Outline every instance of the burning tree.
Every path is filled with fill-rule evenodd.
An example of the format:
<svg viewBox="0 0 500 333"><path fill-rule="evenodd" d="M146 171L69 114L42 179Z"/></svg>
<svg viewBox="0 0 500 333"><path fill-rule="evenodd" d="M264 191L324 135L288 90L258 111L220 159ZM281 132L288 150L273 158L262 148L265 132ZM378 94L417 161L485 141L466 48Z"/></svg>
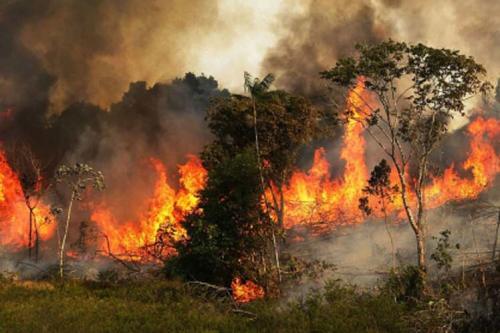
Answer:
<svg viewBox="0 0 500 333"><path fill-rule="evenodd" d="M373 100L369 100L359 96L363 102L359 112L354 113L348 109L344 114L349 119L353 119L361 123L367 132L389 159L397 176L398 192L407 219L415 235L417 246L419 272L424 278L426 270L425 234L425 195L424 190L428 174L429 156L437 146L447 131L450 120L456 115L464 115L464 101L481 92L485 94L492 86L481 78L485 77L486 70L472 58L451 50L431 48L421 44L411 45L390 40L376 45L357 45L359 56L340 59L332 69L321 73L322 77L339 86L351 89L361 81L368 90L372 92ZM410 203L410 196L416 197L415 206Z"/></svg>
<svg viewBox="0 0 500 333"><path fill-rule="evenodd" d="M70 223L73 204L75 200L79 201L82 200L82 193L90 186L99 191L104 190L104 178L102 173L93 169L92 167L86 164L78 163L72 166L61 165L56 172L56 181L59 183L65 183L70 191L70 199L69 199L64 227L62 234L62 240L59 236L60 241L59 258L59 273L62 280L64 276L64 267L65 247ZM60 230L58 235L61 235Z"/></svg>
<svg viewBox="0 0 500 333"><path fill-rule="evenodd" d="M331 135L331 130L336 118L325 110L312 106L308 100L303 97L278 90L276 91L268 90L274 78L270 74L262 80L252 78L249 74L245 72L245 86L251 96L233 95L228 98L220 98L209 108L207 118L211 130L215 135L215 141L204 153L204 162L209 169L218 163L222 155L235 156L242 151L250 149L255 152L258 171L259 185L258 191L263 195L265 213L271 217L274 237L279 238L274 242L275 258L278 268L278 278L280 274L278 253L280 236L283 232L285 212L285 196L283 190L296 168L299 152L302 147L314 139L321 138Z"/></svg>
<svg viewBox="0 0 500 333"><path fill-rule="evenodd" d="M189 279L194 279L228 286L236 275L259 280L270 272L272 253L269 241L272 227L267 216L263 210L262 197L260 193L259 173L253 152L248 149L235 156L223 158L209 170L206 186L200 193L200 203L197 209L186 217L183 224L187 232L189 239L178 242L176 246L179 255L170 259L166 266L167 270L176 270Z"/></svg>
<svg viewBox="0 0 500 333"><path fill-rule="evenodd" d="M29 218L28 239L28 255L31 260L33 248L35 261L38 261L39 254L40 240L39 227L41 223L46 221L40 221L36 217L41 217L48 221L49 216L37 216L36 210L46 189L48 188L49 183L45 181L42 176L43 170L42 164L28 145L23 143L15 143L9 148L11 159L11 164L19 177L19 181L23 191L23 195L25 204L28 209Z"/></svg>

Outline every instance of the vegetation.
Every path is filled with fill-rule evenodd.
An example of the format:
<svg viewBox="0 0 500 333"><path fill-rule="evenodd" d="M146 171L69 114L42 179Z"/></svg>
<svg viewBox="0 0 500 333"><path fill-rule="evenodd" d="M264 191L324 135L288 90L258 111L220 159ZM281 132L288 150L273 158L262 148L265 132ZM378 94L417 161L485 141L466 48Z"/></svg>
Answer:
<svg viewBox="0 0 500 333"><path fill-rule="evenodd" d="M201 201L198 209L187 217L184 224L190 239L177 244L178 255L167 262L165 266L168 271L174 273L176 271L189 280L196 280L229 286L233 278L239 276L252 279L261 283L266 281L262 278L270 273L269 271L272 266L270 246L270 225L268 216L263 212L257 164L254 152L247 150L231 158L226 158L222 160L209 171L208 182L200 194Z"/></svg>
<svg viewBox="0 0 500 333"><path fill-rule="evenodd" d="M85 164L77 163L72 166L61 165L56 172L56 182L65 184L69 188L70 193L64 226L62 231L57 230L60 237L59 242L59 266L60 278L63 279L64 275L64 269L65 247L69 229L73 204L75 200L80 201L85 190L90 186L100 191L104 190L104 178L102 173Z"/></svg>
<svg viewBox="0 0 500 333"><path fill-rule="evenodd" d="M350 332L408 332L410 328L407 317L412 315L412 310L396 302L387 294L366 294L359 291L354 287L342 287L336 282L329 283L321 293L315 292L301 299L283 304L270 300L260 301L236 308L229 301L212 298L198 289L178 282L157 281L152 283L122 282L118 284L81 282L68 282L63 286L53 285L49 283L21 283L3 282L0 288L0 332L15 332L37 331L44 332L137 332Z"/></svg>
<svg viewBox="0 0 500 333"><path fill-rule="evenodd" d="M57 279L49 275L45 281L20 281L0 279L0 332L135 332L428 332L475 331L500 327L499 323L488 317L484 324L458 306L452 306L453 293L475 288L481 300L493 301L493 314L499 307L498 290L492 293L486 285L486 273L482 266L482 286L465 283L466 274L463 270L461 284L456 283L452 270L450 231L444 230L437 239L436 250L429 257L426 252L425 186L428 181L429 157L446 134L451 117L464 112L464 100L491 88L483 79L486 70L472 59L454 51L389 41L378 44L358 46L359 56L340 60L332 69L320 75L334 85L356 93L352 88L360 82L374 95L373 100L358 96L364 104L358 112L345 111L342 118L358 120L387 157L373 168L358 207L368 215L372 213L375 205L382 212L392 248L392 269L377 286L368 290L332 279L319 290L300 288L299 279L305 276L317 278L317 272L330 267L324 263L300 261L285 251L285 200L283 190L296 170L301 149L316 140L332 136L338 120L336 113L317 108L304 97L280 90L270 90L274 78L271 74L260 80L245 73L244 85L250 96L233 95L219 90L213 77L198 79L190 73L176 85L198 98L195 103L206 106L212 97L206 120L214 140L205 147L201 155L203 165L208 174L204 187L198 194L198 205L189 214L179 213L188 237L174 241L169 235L170 229L158 230L158 239L171 249L160 274L141 261L127 280L111 269L101 273L95 282L65 279L65 259L74 203L83 199L87 189L104 190L103 174L83 162L70 166L62 165L56 170L54 179L67 202L64 218L57 225L58 249ZM398 267L387 208L397 196L401 200L406 218L415 235L418 264ZM29 213L29 255L31 259L33 227L35 240L35 260L38 256L38 225L33 213L43 193L38 184L41 177L41 164L27 151L19 160L16 168L20 174ZM126 102L112 106L109 117L121 118L120 110L132 115L120 125L134 130L135 112L140 113L142 103L148 115L157 113L157 103L150 103L145 83L136 83L124 97ZM253 302L238 304L232 284L241 278L266 291ZM433 280L427 275L428 257L445 273ZM293 280L297 298L285 299L287 284ZM79 244L84 248L88 223L82 222ZM113 256L109 250L109 256L130 270L127 257ZM160 122L146 115L148 127L154 128ZM492 285L497 288L498 271L491 271ZM398 183L391 183L391 171L395 168ZM497 244L495 240L492 262L494 262ZM175 96L175 88L167 94ZM500 216L496 231L500 229Z"/></svg>
<svg viewBox="0 0 500 333"><path fill-rule="evenodd" d="M179 256L168 261L167 270L171 272L179 272L186 277L228 286L232 278L241 275L255 280L267 287L278 285L281 280L282 264L288 268L289 263L280 263L279 252L280 240L283 234L284 200L282 189L295 169L300 148L314 139L328 135L334 120L328 115L313 107L305 98L282 91L268 91L273 79L269 76L262 80L253 80L245 73L245 86L251 93L250 97L236 95L215 99L207 114L208 125L216 139L202 152L202 161L209 174L205 190L201 191L199 209L184 219L189 241L176 245Z"/></svg>
<svg viewBox="0 0 500 333"><path fill-rule="evenodd" d="M472 58L451 50L430 48L422 44L413 45L389 40L375 45L358 45L359 56L340 59L332 69L321 73L322 77L337 86L353 88L358 80L362 80L365 86L373 95L373 101L359 96L363 102L358 115L347 110L345 116L360 122L390 160L398 175L398 193L402 200L407 220L414 232L417 244L418 266L423 276L426 272L425 197L424 189L428 178L429 156L438 145L447 131L450 119L457 115L464 115L465 101L478 93L487 92L491 87L491 83L483 81L486 73L485 69ZM409 184L406 175L408 168L412 169L415 180L414 184ZM410 203L410 191L416 198L416 204Z"/></svg>
<svg viewBox="0 0 500 333"><path fill-rule="evenodd" d="M22 187L24 196L24 201L29 213L28 244L28 257L32 260L34 248L34 261L38 262L40 248L39 227L42 223L47 223L50 221L38 221L35 211L39 204L42 197L48 188L50 184L42 177L43 169L41 162L35 155L27 144L14 144L10 149L12 158L11 163L14 169L19 176L20 183Z"/></svg>

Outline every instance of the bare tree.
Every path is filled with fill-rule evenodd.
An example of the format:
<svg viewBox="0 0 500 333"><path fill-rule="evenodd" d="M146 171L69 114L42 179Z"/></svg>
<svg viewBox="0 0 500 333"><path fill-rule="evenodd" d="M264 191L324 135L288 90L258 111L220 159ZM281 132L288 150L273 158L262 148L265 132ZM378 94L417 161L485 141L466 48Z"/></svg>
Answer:
<svg viewBox="0 0 500 333"><path fill-rule="evenodd" d="M49 187L49 183L45 181L42 175L44 171L41 161L35 156L32 150L27 144L15 142L9 149L10 163L18 176L23 190L24 201L28 210L28 256L31 260L34 249L34 259L38 262L39 252L39 230L40 224L44 221L37 221L37 215L35 212L44 194Z"/></svg>
<svg viewBox="0 0 500 333"><path fill-rule="evenodd" d="M62 280L64 277L64 267L65 247L70 223L73 205L75 200L79 201L82 200L82 193L90 186L99 191L104 190L104 178L102 173L93 169L93 168L86 164L78 163L72 166L61 165L56 172L56 182L65 184L70 191L70 198L68 204L63 232L58 231L62 238L60 242L59 261L59 273Z"/></svg>

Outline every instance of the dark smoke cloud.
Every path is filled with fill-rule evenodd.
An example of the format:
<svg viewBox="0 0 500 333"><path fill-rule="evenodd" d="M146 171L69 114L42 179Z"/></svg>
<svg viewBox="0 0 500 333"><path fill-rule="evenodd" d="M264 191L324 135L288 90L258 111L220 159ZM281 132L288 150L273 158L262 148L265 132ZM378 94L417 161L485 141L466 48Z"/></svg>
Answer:
<svg viewBox="0 0 500 333"><path fill-rule="evenodd" d="M67 161L99 162L105 150L116 144L116 153L107 152L107 158L118 155L121 147L130 151L137 150L143 155L159 155L168 151L168 156L161 156L175 165L185 153L198 151L208 136L203 122L204 110L210 97L219 89L215 80L191 75L170 84L157 84L149 89L145 82L133 84L120 101L130 82L141 80L156 82L160 79L179 76L189 60L185 55L191 50L189 45L212 27L212 18L217 15L217 4L200 1L153 1L131 0L84 1L74 0L61 1L51 0L16 0L0 2L0 141L9 146L19 142L29 145L51 173L58 164ZM167 147L173 140L175 149Z"/></svg>
<svg viewBox="0 0 500 333"><path fill-rule="evenodd" d="M335 1L313 0L306 11L298 16L284 17L288 30L286 34L268 54L263 63L265 70L276 74L278 78L277 85L286 89L313 97L323 91L324 85L319 79L319 72L332 66L338 58L350 55L353 51L355 43L371 43L381 40L385 35L376 24L375 9L370 6L368 1Z"/></svg>
<svg viewBox="0 0 500 333"><path fill-rule="evenodd" d="M58 129L60 138L67 135L64 141L69 143L63 161L67 163L85 161L103 172L106 178L107 189L104 193L104 198L120 221L125 221L146 208L141 206L151 195L156 177L149 161L151 157L162 160L167 167L168 175L176 174L177 164L185 163L187 154L197 154L212 138L204 120L206 110L212 98L229 95L228 91L220 89L216 80L211 77L197 76L188 72L182 79L177 79L169 83L159 83L149 88L144 81L132 83L120 101L111 106L109 112L100 111L92 113L91 106L77 105L74 109L70 108L57 117L53 127ZM175 187L176 179L168 179L169 183Z"/></svg>
<svg viewBox="0 0 500 333"><path fill-rule="evenodd" d="M356 43L370 43L389 38L415 43L420 42L436 47L442 47L461 50L465 54L472 55L487 68L490 80L495 81L500 75L500 29L500 16L495 14L500 12L500 2L493 0L476 1L468 0L448 0L436 2L431 0L413 1L387 0L337 1L311 0L302 13L282 14L285 33L276 46L269 51L263 62L264 71L276 73L279 78L277 84L281 87L306 94L314 95L323 88L318 76L318 72L332 67L339 58L352 55L353 47Z"/></svg>
<svg viewBox="0 0 500 333"><path fill-rule="evenodd" d="M1 73L0 86L10 97L31 98L30 93L50 90L50 110L57 113L70 104L83 100L106 107L112 102L117 101L130 82L140 80L155 82L161 79L170 79L182 73L192 41L196 40L213 26L213 17L217 17L217 3L198 0L187 1L97 0L82 1L76 0L59 1L53 0L18 0L3 3L0 8L0 41L2 45L0 59ZM34 82L43 72L53 78L52 82ZM31 89L33 84L43 84L45 89Z"/></svg>

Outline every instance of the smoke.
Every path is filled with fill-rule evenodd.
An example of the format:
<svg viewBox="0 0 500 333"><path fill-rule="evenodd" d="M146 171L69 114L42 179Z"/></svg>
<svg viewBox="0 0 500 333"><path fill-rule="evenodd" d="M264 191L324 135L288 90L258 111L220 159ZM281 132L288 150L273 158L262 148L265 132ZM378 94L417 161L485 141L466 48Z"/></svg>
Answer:
<svg viewBox="0 0 500 333"><path fill-rule="evenodd" d="M375 10L367 1L332 1L315 0L310 2L309 6L305 12L290 16L284 14L283 20L288 29L285 35L269 53L263 61L263 67L265 71L274 73L277 77L277 86L299 93L311 96L323 93L323 83L318 81L319 72L328 68L333 65L335 61L341 57L350 55L354 49L355 43L360 42L368 43L377 41L384 37L383 33L377 26Z"/></svg>
<svg viewBox="0 0 500 333"><path fill-rule="evenodd" d="M401 221L393 216L388 219L388 224L381 220L368 220L363 224L340 228L330 235L321 237L309 237L305 234L306 240L292 245L288 250L298 257L308 260L321 260L334 265L335 269L322 279L339 278L350 283L366 286L372 286L386 277L393 264L393 252L395 256L395 267L401 267L405 265L415 265L417 260L415 236L408 223ZM446 250L452 256L451 271L466 269L471 265L481 261L486 262L490 259L493 247L498 209L492 214L479 218L473 214L469 207L464 206L450 205L429 212L427 219L428 223L426 228L427 238L426 250L428 255L429 273L434 277L443 273L429 256L436 251L436 246L441 232L447 230L451 231L449 238L450 247ZM498 194L494 190L478 199L498 206ZM304 290L317 286L317 282L313 283L307 282L303 288L291 291L291 296L303 296Z"/></svg>
<svg viewBox="0 0 500 333"><path fill-rule="evenodd" d="M438 3L427 0L412 3L396 0L331 1L324 0L285 1L282 6L263 5L264 1L249 5L242 1L221 8L220 2L195 1L94 0L11 0L0 3L0 140L7 144L19 141L27 142L43 162L48 177L60 163L87 162L105 174L108 190L102 195L119 220L126 220L144 208L140 204L151 193L153 178L147 159L153 156L162 159L172 172L188 153L196 154L211 138L203 118L210 98L228 94L214 78L190 74L175 80L189 70L218 72L217 79L237 86L244 70L259 71L277 75L276 86L315 99L325 95L325 86L317 73L332 66L341 57L351 55L356 42L372 43L388 38L456 49L473 56L488 69L490 79L499 77L500 41L498 1L446 0ZM370 223L356 229L352 237L340 238L319 244L337 257L362 265L387 263L387 257L367 247L355 249L354 244L368 244L367 239L387 253L388 245L383 225ZM410 232L402 226L396 228L396 241L403 254L413 243ZM456 159L466 139L452 140L443 157L445 164ZM337 159L338 143L333 143L328 155ZM379 155L368 156L369 165L378 162ZM83 209L77 219L86 219ZM371 261L375 254L379 260Z"/></svg>
<svg viewBox="0 0 500 333"><path fill-rule="evenodd" d="M488 70L490 80L495 81L500 75L500 66L498 62L500 55L500 33L497 28L500 24L500 16L492 14L500 10L499 1L485 0L479 5L476 1L468 0L455 1L451 0L437 2L433 1L368 0L358 1L338 1L310 0L303 11L283 12L281 19L284 24L284 32L280 39L263 60L263 72L274 72L278 76L277 86L308 95L320 94L323 90L323 83L319 79L318 73L333 66L339 58L352 55L355 43L372 43L388 38L415 43L421 42L430 46L457 49L464 53L472 56Z"/></svg>
<svg viewBox="0 0 500 333"><path fill-rule="evenodd" d="M485 0L480 2L468 0L455 1L449 0L437 2L424 0L416 2L394 1L378 1L373 3L379 14L384 25L392 26L394 31L391 37L412 42L420 42L435 47L442 47L455 49L472 56L480 63L484 65L490 74L490 79L494 82L500 74L500 66L498 62L500 55L500 33L497 28L500 23L500 16L492 14L500 11L500 5L497 1Z"/></svg>
<svg viewBox="0 0 500 333"><path fill-rule="evenodd" d="M59 112L65 107L72 103L83 100L106 107L112 102L117 101L130 82L140 80L155 82L165 79L170 79L180 74L179 70L187 67L188 53L191 49L185 46L191 44L211 27L217 14L217 4L203 1L187 2L174 0L169 2L132 0L120 1L113 0L105 1L44 1L40 0L30 1L21 0L9 2L4 6L2 18L4 28L9 29L9 38L14 39L18 47L30 52L48 74L57 79L50 87L50 106L53 111ZM22 59L11 59L24 68L29 67ZM11 56L17 58L15 50Z"/></svg>
<svg viewBox="0 0 500 333"><path fill-rule="evenodd" d="M166 165L170 174L176 174L178 164L186 162L186 154L198 154L206 143L210 142L211 136L204 120L205 112L211 99L218 96L228 96L228 91L219 89L218 84L213 78L197 77L192 74L186 74L185 78L175 80L169 84L156 84L148 89L145 82L132 83L120 102L112 105L108 113L100 112L102 119L98 126L87 126L86 130L78 137L78 142L65 158L68 163L87 161L105 173L107 188L104 194L106 200L118 217L125 221L148 208L141 206L151 194L154 187L155 175L149 160L152 156L159 159ZM171 185L175 185L176 179L167 179Z"/></svg>

